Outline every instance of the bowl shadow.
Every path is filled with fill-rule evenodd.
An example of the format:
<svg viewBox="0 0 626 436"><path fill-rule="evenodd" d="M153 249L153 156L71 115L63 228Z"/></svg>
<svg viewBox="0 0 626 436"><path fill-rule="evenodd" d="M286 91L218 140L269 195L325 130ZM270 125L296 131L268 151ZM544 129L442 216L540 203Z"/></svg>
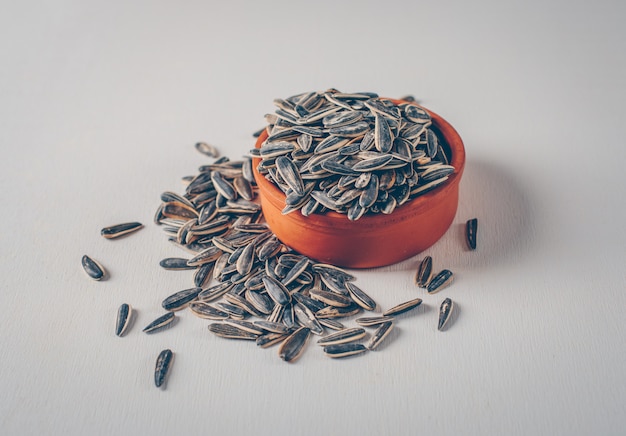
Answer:
<svg viewBox="0 0 626 436"><path fill-rule="evenodd" d="M468 159L460 186L459 205L454 221L444 236L435 244L423 252L403 262L376 270L400 271L409 270L415 271L421 259L427 255L444 260L447 265L466 266L477 269L509 264L518 261L528 255L536 241L535 229L535 218L532 197L515 176L493 162L477 159ZM469 248L465 238L465 222L472 218L478 218L477 247L474 251Z"/></svg>

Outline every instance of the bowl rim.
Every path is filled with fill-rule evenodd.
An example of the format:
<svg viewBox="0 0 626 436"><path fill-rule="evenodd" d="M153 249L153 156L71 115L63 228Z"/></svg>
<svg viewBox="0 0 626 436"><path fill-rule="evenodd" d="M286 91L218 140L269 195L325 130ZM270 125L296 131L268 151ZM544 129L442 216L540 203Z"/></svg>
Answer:
<svg viewBox="0 0 626 436"><path fill-rule="evenodd" d="M325 228L330 225L334 226L355 225L374 228L381 225L388 225L393 222L406 220L411 218L423 210L428 208L430 203L448 195L452 190L457 189L465 166L465 149L461 137L451 124L434 112L416 103L397 99L381 98L397 104L409 104L417 106L427 111L431 116L432 124L445 140L450 149L451 157L450 165L455 167L454 171L446 182L428 192L414 198L397 208L390 214L366 214L355 221L350 221L346 215L333 211L327 211L323 213L316 213L306 216L299 214L299 218L306 222L309 227ZM259 194L262 201L266 199L276 207L284 208L286 196L280 189L258 172L257 166L262 159L254 156L252 166L255 179L259 189ZM265 129L258 138L255 144L255 148L260 148L262 143L267 139L268 134ZM299 212L295 211L291 214Z"/></svg>

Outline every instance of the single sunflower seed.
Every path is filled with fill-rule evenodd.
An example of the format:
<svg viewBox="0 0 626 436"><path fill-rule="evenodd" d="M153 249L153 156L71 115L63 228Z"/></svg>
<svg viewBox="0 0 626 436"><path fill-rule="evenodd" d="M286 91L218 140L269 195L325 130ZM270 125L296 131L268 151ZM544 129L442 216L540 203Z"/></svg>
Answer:
<svg viewBox="0 0 626 436"><path fill-rule="evenodd" d="M90 257L86 255L84 255L81 260L82 266L87 275L94 280L98 281L102 280L106 278L106 272L104 268L96 261Z"/></svg>
<svg viewBox="0 0 626 436"><path fill-rule="evenodd" d="M133 313L132 308L129 304L123 303L118 309L116 323L116 335L120 337L124 336L132 320Z"/></svg>
<svg viewBox="0 0 626 436"><path fill-rule="evenodd" d="M136 231L142 228L144 226L138 222L127 222L129 223L124 223L106 227L101 230L101 235L107 239L113 239L118 238L122 236Z"/></svg>
<svg viewBox="0 0 626 436"><path fill-rule="evenodd" d="M454 303L450 298L446 298L442 303L439 310L438 330L441 331L444 329L451 316L454 309Z"/></svg>
<svg viewBox="0 0 626 436"><path fill-rule="evenodd" d="M167 349L162 351L161 351L157 358L155 367L154 378L155 384L157 388L163 386L169 373L173 358L173 354L171 350Z"/></svg>

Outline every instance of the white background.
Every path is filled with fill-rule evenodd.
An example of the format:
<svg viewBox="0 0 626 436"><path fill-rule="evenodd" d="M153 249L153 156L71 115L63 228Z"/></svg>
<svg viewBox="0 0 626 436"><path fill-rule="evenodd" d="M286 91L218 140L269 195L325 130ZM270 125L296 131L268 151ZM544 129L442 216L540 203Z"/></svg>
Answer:
<svg viewBox="0 0 626 436"><path fill-rule="evenodd" d="M626 9L621 1L419 1L99 2L67 1L3 2L0 18L0 185L2 202L0 244L0 434L117 434L408 435L413 434L618 435L626 429L625 222ZM252 132L261 127L274 98L332 87L345 91L374 91L389 98L412 94L455 126L466 144L467 160L457 218L445 237L425 253L433 256L436 267L455 271L455 284L435 296L426 295L411 282L420 256L387 268L357 272L358 284L384 307L421 296L425 303L415 312L401 316L395 331L380 351L341 361L328 360L313 343L296 364L280 361L275 348L260 350L254 344L221 340L207 332L206 322L184 312L174 328L148 337L140 329L161 313L161 299L191 284L191 272L167 272L158 266L159 259L182 254L151 221L162 191L184 189L180 179L209 161L192 147L199 139L215 144L223 154L237 159L253 146ZM154 388L152 371L158 352L170 347L176 355L166 391ZM106 241L98 233L103 225L139 219L147 228L122 240ZM113 334L117 306L126 301L138 310L137 322L125 338ZM458 302L458 317L445 333L436 331L437 307L446 296ZM110 281L92 282L79 266L83 253L100 260L110 271ZM473 253L464 248L461 225L471 216L479 219L479 248Z"/></svg>

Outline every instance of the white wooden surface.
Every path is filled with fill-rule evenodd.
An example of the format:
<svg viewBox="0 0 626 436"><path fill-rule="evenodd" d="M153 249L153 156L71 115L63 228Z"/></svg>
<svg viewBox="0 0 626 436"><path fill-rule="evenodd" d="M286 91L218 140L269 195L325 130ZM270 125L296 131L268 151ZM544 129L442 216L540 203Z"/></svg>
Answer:
<svg viewBox="0 0 626 436"><path fill-rule="evenodd" d="M54 2L4 2L0 16L0 142L1 146L0 321L0 433L8 435L51 434L216 434L311 435L326 434L623 435L626 424L625 270L626 248L625 160L626 36L623 24L626 9L621 2L482 1L411 2L407 1L223 2L84 2L67 0ZM438 268L449 267L457 276L453 286L431 297L411 284L419 256L388 268L357 272L359 284L384 307L419 296L425 300L418 312L401 317L395 334L380 351L344 361L330 361L314 345L292 366L278 359L275 349L259 350L253 344L219 340L206 331L206 323L185 313L174 328L148 337L140 329L160 313L160 300L191 283L191 273L163 271L158 260L180 253L151 221L162 190L182 190L180 179L207 161L191 146L198 140L210 141L234 159L252 147L251 132L262 126L273 98L331 87L347 91L370 90L392 98L412 93L454 125L465 141L468 158L457 219L443 239L428 251ZM176 354L166 391L155 389L151 375L158 352L169 346ZM147 227L128 238L111 242L98 236L101 226L138 219ZM124 339L113 335L116 308L125 301L139 311L135 326ZM443 334L436 330L437 306L448 295L460 309L455 323ZM110 281L91 282L80 269L81 255L91 254L111 271ZM464 250L461 225L474 215L480 219L479 250Z"/></svg>

